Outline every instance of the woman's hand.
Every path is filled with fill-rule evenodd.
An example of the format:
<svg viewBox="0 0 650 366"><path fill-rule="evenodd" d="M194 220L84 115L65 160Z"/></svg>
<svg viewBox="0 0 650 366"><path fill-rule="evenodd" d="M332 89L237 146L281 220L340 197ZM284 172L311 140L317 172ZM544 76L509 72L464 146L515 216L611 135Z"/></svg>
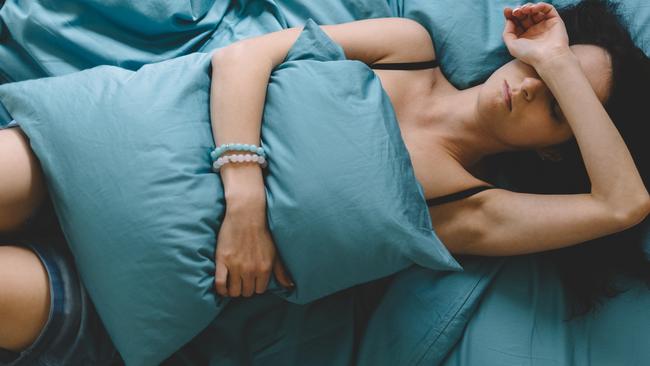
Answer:
<svg viewBox="0 0 650 366"><path fill-rule="evenodd" d="M260 294L266 291L272 269L280 284L288 288L293 287L293 283L289 278L280 259L277 255L275 245L268 230L266 220L266 206L263 185L260 193L256 194L249 191L245 199L227 198L227 210L218 235L216 254L216 290L222 296L237 297L241 295L249 297L256 293Z"/></svg>
<svg viewBox="0 0 650 366"><path fill-rule="evenodd" d="M512 56L534 67L542 63L570 53L568 37L564 24L557 11L552 5L543 2L534 4L529 3L514 9L507 7L503 10L506 21L503 37L505 43Z"/></svg>

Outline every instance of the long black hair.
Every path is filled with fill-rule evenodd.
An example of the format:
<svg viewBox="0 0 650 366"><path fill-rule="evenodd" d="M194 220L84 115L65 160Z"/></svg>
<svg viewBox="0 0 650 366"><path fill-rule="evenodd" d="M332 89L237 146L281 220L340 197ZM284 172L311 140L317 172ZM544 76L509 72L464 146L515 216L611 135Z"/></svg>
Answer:
<svg viewBox="0 0 650 366"><path fill-rule="evenodd" d="M647 188L650 181L650 146L644 133L649 127L648 105L649 99L646 89L650 83L650 60L643 51L636 47L627 30L622 24L616 6L605 1L585 0L575 5L558 9L566 27L571 44L588 44L601 47L609 53L612 66L612 81L610 94L604 106L623 138ZM546 257L556 263L570 303L570 318L588 313L606 298L615 296L625 290L616 286L616 275L623 274L641 279L650 287L650 262L646 259L642 248L644 237L643 228L650 224L647 218L643 223L627 230L581 244L545 253ZM556 147L562 161L541 160L536 152L525 152L502 154L496 157L491 163L506 167L505 175L514 189L528 192L552 194L565 193L584 193L590 191L590 182L575 139Z"/></svg>

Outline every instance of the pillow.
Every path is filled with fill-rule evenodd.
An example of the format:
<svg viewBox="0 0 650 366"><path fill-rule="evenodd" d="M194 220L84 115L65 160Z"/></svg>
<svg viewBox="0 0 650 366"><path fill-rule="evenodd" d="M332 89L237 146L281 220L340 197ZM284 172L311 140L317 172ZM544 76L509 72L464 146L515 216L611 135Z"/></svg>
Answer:
<svg viewBox="0 0 650 366"><path fill-rule="evenodd" d="M428 29L433 40L441 67L448 80L457 87L463 89L481 83L496 69L511 59L502 39L504 20L502 9L507 6L516 7L529 2L524 0L510 0L478 2L474 0L387 0L395 16L406 17L416 20ZM650 55L650 32L647 26L650 22L650 8L647 4L647 0L610 0L614 3L620 4L620 11L628 24L630 32L637 45ZM556 0L548 2L560 7L575 4L579 0Z"/></svg>
<svg viewBox="0 0 650 366"><path fill-rule="evenodd" d="M135 72L108 65L60 77L0 85L0 100L22 127L41 163L54 206L89 293L111 337L127 364L158 364L206 327L226 304L214 293L214 249L225 205L220 176L211 172L209 152L214 147L209 115L210 55L199 53L143 67ZM288 294L273 281L274 290L291 302L304 303L363 282L386 276L416 264L438 270L456 270L460 268L433 232L422 188L417 181L390 102L375 74L362 62L345 60L344 52L310 19L283 63L274 70L268 88L262 127L262 143L270 157L266 182L269 229L297 288Z"/></svg>
<svg viewBox="0 0 650 366"><path fill-rule="evenodd" d="M217 32L227 14L231 12L232 4L228 1L204 0L151 0L145 1L115 0L54 1L48 0L1 0L0 6L0 76L12 82L47 76L58 76L100 65L113 65L135 70L145 64L169 59L197 51Z"/></svg>
<svg viewBox="0 0 650 366"><path fill-rule="evenodd" d="M433 41L442 70L450 82L458 88L462 89L482 83L493 72L512 58L508 52L502 39L504 20L502 9L507 6L514 7L528 3L524 0L507 0L496 2L487 1L479 2L472 0L439 0L434 2L426 0L387 0L394 16L406 17L417 21L428 29ZM650 30L647 26L650 22L650 8L647 4L647 0L608 0L615 4L636 45L642 49L646 55L650 55ZM557 7L563 7L578 3L578 0L554 0L548 2ZM648 234L643 246L650 261L650 234ZM644 223L644 229L650 233L650 223Z"/></svg>

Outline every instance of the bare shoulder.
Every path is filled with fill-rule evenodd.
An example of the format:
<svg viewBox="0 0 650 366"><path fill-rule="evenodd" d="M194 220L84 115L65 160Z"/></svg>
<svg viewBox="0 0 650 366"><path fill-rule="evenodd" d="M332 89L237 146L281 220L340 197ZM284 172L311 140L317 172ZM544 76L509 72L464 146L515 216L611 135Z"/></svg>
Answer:
<svg viewBox="0 0 650 366"><path fill-rule="evenodd" d="M405 18L377 18L361 20L338 25L334 32L346 34L339 37L334 33L335 40L340 43L347 52L346 45L352 45L352 50L365 48L361 44L353 45L356 42L364 42L372 48L377 49L379 58L370 58L371 62L405 62L426 61L436 58L432 40L428 30L421 24L411 19ZM357 39L358 35L362 37Z"/></svg>
<svg viewBox="0 0 650 366"><path fill-rule="evenodd" d="M348 59L359 60L367 64L371 64L379 62L407 62L426 61L435 58L433 43L428 31L425 27L412 19L391 17L367 19L332 25L322 25L321 28L331 39L342 47ZM213 59L228 55L233 59L240 59L245 55L250 57L253 53L258 60L267 59L271 68L283 61L291 45L295 42L303 27L295 27L241 40L215 52Z"/></svg>

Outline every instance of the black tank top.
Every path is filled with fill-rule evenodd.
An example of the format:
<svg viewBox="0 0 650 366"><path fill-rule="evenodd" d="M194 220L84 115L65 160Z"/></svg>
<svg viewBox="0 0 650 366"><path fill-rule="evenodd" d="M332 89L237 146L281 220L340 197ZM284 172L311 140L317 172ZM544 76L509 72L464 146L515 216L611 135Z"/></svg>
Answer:
<svg viewBox="0 0 650 366"><path fill-rule="evenodd" d="M429 61L417 62L395 63L381 63L370 65L371 69L392 70L418 70L439 67L437 60L431 60Z"/></svg>

